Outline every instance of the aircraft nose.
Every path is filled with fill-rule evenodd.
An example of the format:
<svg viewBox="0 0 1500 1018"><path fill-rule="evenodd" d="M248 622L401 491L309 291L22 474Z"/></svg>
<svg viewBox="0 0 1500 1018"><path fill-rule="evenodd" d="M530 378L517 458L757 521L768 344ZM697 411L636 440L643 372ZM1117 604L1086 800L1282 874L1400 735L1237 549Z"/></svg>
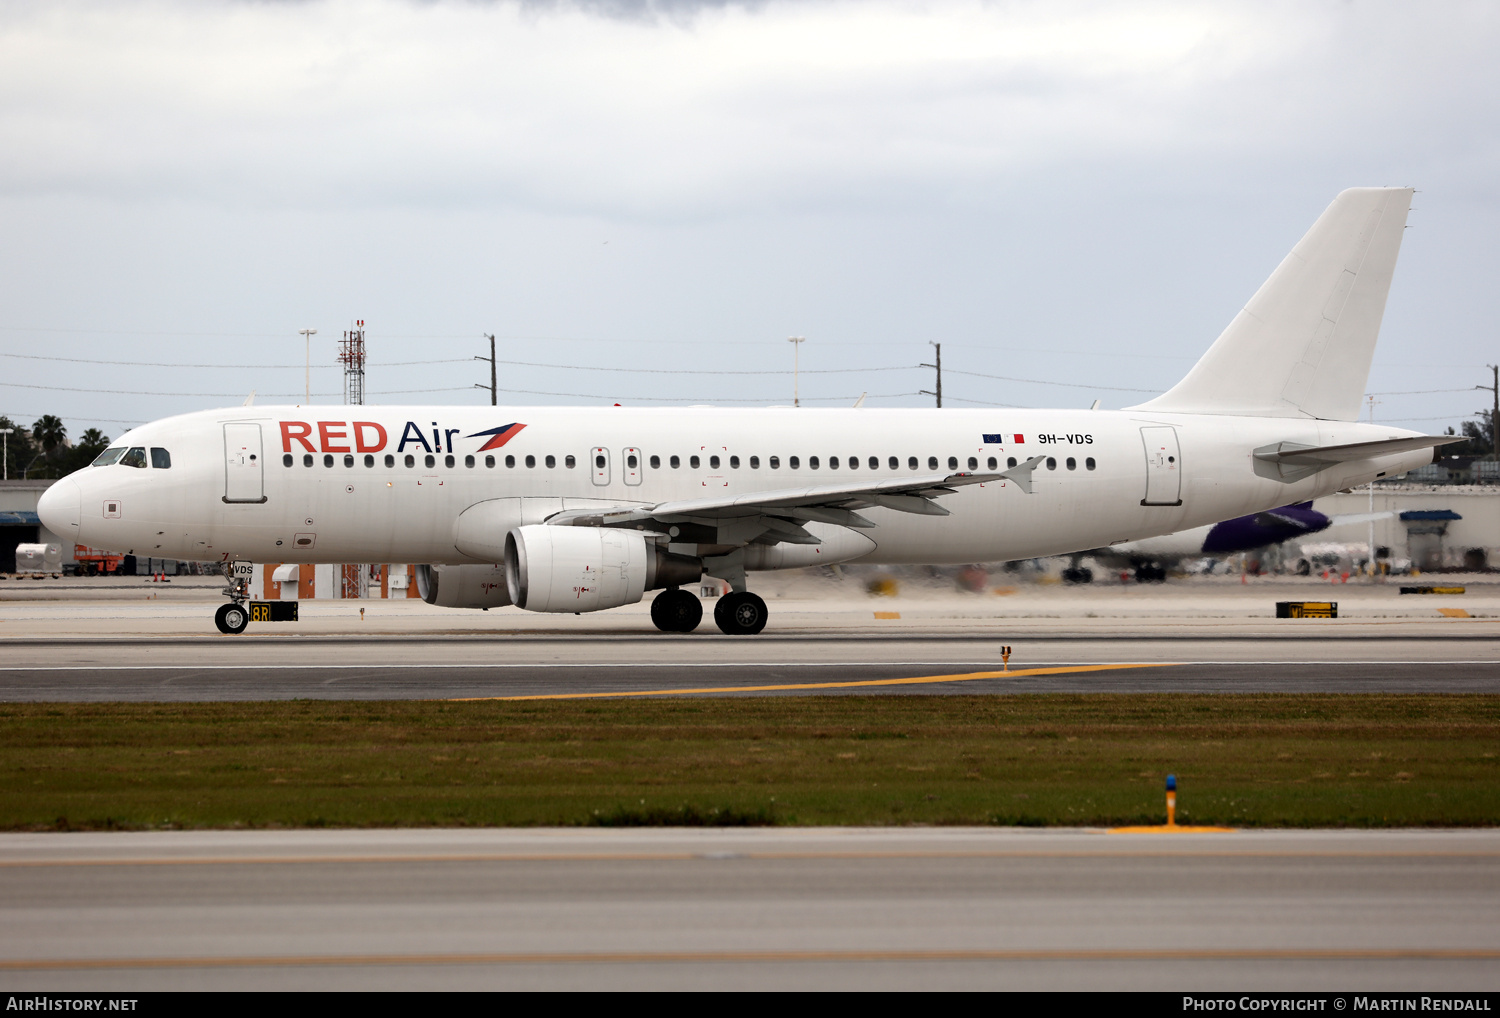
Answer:
<svg viewBox="0 0 1500 1018"><path fill-rule="evenodd" d="M64 540L76 538L79 530L82 498L81 489L75 480L65 478L52 484L39 498L37 513L46 528Z"/></svg>

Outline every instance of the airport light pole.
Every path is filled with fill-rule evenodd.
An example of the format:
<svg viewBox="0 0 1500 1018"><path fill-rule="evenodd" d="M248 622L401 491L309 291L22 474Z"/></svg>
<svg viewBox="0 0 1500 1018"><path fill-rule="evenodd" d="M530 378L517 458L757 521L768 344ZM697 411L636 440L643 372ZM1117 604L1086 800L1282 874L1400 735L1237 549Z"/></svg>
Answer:
<svg viewBox="0 0 1500 1018"><path fill-rule="evenodd" d="M298 330L300 334L304 336L306 343L306 358L305 381L306 386L305 395L305 405L310 405L310 336L317 333L316 329L305 328Z"/></svg>
<svg viewBox="0 0 1500 1018"><path fill-rule="evenodd" d="M0 463L3 463L3 479L8 481L8 436L14 432L15 428L4 428L0 430Z"/></svg>
<svg viewBox="0 0 1500 1018"><path fill-rule="evenodd" d="M799 374L800 345L805 341L805 337L799 336L789 337L789 341L794 345L794 406L800 407L799 386L798 378Z"/></svg>

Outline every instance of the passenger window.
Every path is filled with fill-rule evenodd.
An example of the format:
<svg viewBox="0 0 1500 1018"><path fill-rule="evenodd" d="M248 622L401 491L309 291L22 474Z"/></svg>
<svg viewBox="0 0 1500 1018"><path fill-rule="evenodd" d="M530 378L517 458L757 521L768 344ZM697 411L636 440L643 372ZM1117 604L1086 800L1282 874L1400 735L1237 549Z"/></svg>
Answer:
<svg viewBox="0 0 1500 1018"><path fill-rule="evenodd" d="M126 451L124 447L114 447L116 448L107 449L99 455L91 465L100 467L116 464Z"/></svg>
<svg viewBox="0 0 1500 1018"><path fill-rule="evenodd" d="M652 455L649 460L650 466L653 469L660 469L660 459L659 455Z"/></svg>
<svg viewBox="0 0 1500 1018"><path fill-rule="evenodd" d="M565 468L572 469L576 467L576 458L572 454L565 456L564 463Z"/></svg>
<svg viewBox="0 0 1500 1018"><path fill-rule="evenodd" d="M1071 457L1068 457L1065 462L1066 468L1071 471L1076 469L1077 463L1075 458Z"/></svg>
<svg viewBox="0 0 1500 1018"><path fill-rule="evenodd" d="M391 454L386 454L384 457L384 466L388 468L393 468L395 465L395 457Z"/></svg>
<svg viewBox="0 0 1500 1018"><path fill-rule="evenodd" d="M689 465L691 469L698 469L700 465L700 458L696 455L691 455L689 459Z"/></svg>
<svg viewBox="0 0 1500 1018"><path fill-rule="evenodd" d="M908 458L908 469L915 471L919 468L919 461L917 457L913 456Z"/></svg>
<svg viewBox="0 0 1500 1018"><path fill-rule="evenodd" d="M1012 468L1016 467L1018 462L1015 457L1009 457L1007 460L1007 468Z"/></svg>
<svg viewBox="0 0 1500 1018"><path fill-rule="evenodd" d="M676 454L669 457L669 466L673 469L678 469L680 466L680 458Z"/></svg>
<svg viewBox="0 0 1500 1018"><path fill-rule="evenodd" d="M355 464L355 457L351 454L346 454L343 458L344 466L347 468L352 468Z"/></svg>
<svg viewBox="0 0 1500 1018"><path fill-rule="evenodd" d="M314 457L310 454L304 454L303 459L303 463L304 467L312 467L314 464Z"/></svg>
<svg viewBox="0 0 1500 1018"><path fill-rule="evenodd" d="M472 455L466 455L465 460L465 468L471 468L475 467L476 463L475 457Z"/></svg>
<svg viewBox="0 0 1500 1018"><path fill-rule="evenodd" d="M451 454L447 454L444 459L444 465L448 468L453 468L455 465L455 457Z"/></svg>
<svg viewBox="0 0 1500 1018"><path fill-rule="evenodd" d="M1092 471L1097 467L1094 458L1090 457L1085 459L1085 465L1086 469Z"/></svg>
<svg viewBox="0 0 1500 1018"><path fill-rule="evenodd" d="M1056 459L1052 457L1048 457L1045 462L1048 470L1055 470L1057 465Z"/></svg>
<svg viewBox="0 0 1500 1018"><path fill-rule="evenodd" d="M596 455L594 464L596 468L603 469L606 465L606 460L603 454ZM531 466L531 457L528 457L528 466Z"/></svg>
<svg viewBox="0 0 1500 1018"><path fill-rule="evenodd" d="M816 456L811 456L808 461L809 469L815 470L819 469L819 458Z"/></svg>
<svg viewBox="0 0 1500 1018"><path fill-rule="evenodd" d="M496 463L495 457L492 455L487 455L485 458L485 468L494 468Z"/></svg>
<svg viewBox="0 0 1500 1018"><path fill-rule="evenodd" d="M888 460L888 467L892 470L899 470L899 459L892 455Z"/></svg>
<svg viewBox="0 0 1500 1018"><path fill-rule="evenodd" d="M779 469L780 465L780 461L778 456L772 456L768 458L768 465L770 469Z"/></svg>
<svg viewBox="0 0 1500 1018"><path fill-rule="evenodd" d="M334 458L332 454L325 454L323 460L325 468L330 468L334 466Z"/></svg>
<svg viewBox="0 0 1500 1018"><path fill-rule="evenodd" d="M939 467L939 463L937 457L931 455L928 459L928 470L937 470Z"/></svg>
<svg viewBox="0 0 1500 1018"><path fill-rule="evenodd" d="M978 461L977 457L971 457L968 458L968 468L972 471L978 469Z"/></svg>
<svg viewBox="0 0 1500 1018"><path fill-rule="evenodd" d="M839 468L839 458L835 456L836 457L829 457L828 462L828 466L830 470L835 470ZM815 457L814 459L813 466L816 467Z"/></svg>
<svg viewBox="0 0 1500 1018"><path fill-rule="evenodd" d="M627 462L627 467L633 469L637 467L638 463L638 458L633 452L627 456L626 464ZM549 466L553 465L549 461Z"/></svg>
<svg viewBox="0 0 1500 1018"><path fill-rule="evenodd" d="M987 459L987 465L988 469L993 470L997 469L997 461L996 457L992 456Z"/></svg>
<svg viewBox="0 0 1500 1018"><path fill-rule="evenodd" d="M536 464L535 455L528 454L525 458L525 466L528 468L535 468Z"/></svg>
<svg viewBox="0 0 1500 1018"><path fill-rule="evenodd" d="M120 461L122 465L138 468L145 468L147 465L145 447L133 447L124 455Z"/></svg>
<svg viewBox="0 0 1500 1018"><path fill-rule="evenodd" d="M515 468L516 462L514 455L507 455L505 458L505 464L507 468Z"/></svg>
<svg viewBox="0 0 1500 1018"><path fill-rule="evenodd" d="M373 468L375 465L375 457L371 454L366 454L364 457L364 464L366 468Z"/></svg>
<svg viewBox="0 0 1500 1018"><path fill-rule="evenodd" d="M413 468L415 465L415 458L413 454L406 454L404 458L404 463L407 468Z"/></svg>
<svg viewBox="0 0 1500 1018"><path fill-rule="evenodd" d="M718 469L720 465L720 458L716 455L711 455L709 461L709 465L711 469Z"/></svg>
<svg viewBox="0 0 1500 1018"><path fill-rule="evenodd" d="M740 465L739 458L737 455L730 455L729 464L732 469L738 469Z"/></svg>
<svg viewBox="0 0 1500 1018"><path fill-rule="evenodd" d="M156 469L166 469L171 467L171 461L169 451L161 448L153 447L150 449L152 467Z"/></svg>
<svg viewBox="0 0 1500 1018"><path fill-rule="evenodd" d="M751 469L758 469L760 465L759 456L751 456L749 459L749 465Z"/></svg>
<svg viewBox="0 0 1500 1018"><path fill-rule="evenodd" d="M556 465L556 460L555 455L548 454L545 458L545 466L549 469L555 469Z"/></svg>
<svg viewBox="0 0 1500 1018"><path fill-rule="evenodd" d="M957 457L950 456L948 459L948 470L956 470L958 467L958 461Z"/></svg>
<svg viewBox="0 0 1500 1018"><path fill-rule="evenodd" d="M850 456L847 460L849 470L854 470L858 469L860 464L859 457L855 456Z"/></svg>
<svg viewBox="0 0 1500 1018"><path fill-rule="evenodd" d="M434 468L436 464L436 457L432 454L427 454L424 458L424 463L427 468Z"/></svg>
<svg viewBox="0 0 1500 1018"><path fill-rule="evenodd" d="M292 467L294 464L294 458L292 454L286 453L283 458L283 463L285 467Z"/></svg>

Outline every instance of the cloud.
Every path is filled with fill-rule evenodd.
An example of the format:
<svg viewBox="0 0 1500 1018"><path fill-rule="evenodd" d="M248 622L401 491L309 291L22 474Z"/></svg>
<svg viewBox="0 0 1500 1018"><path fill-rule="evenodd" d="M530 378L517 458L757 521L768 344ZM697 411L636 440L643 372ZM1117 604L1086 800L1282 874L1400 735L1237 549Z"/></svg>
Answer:
<svg viewBox="0 0 1500 1018"><path fill-rule="evenodd" d="M1368 146L1377 130L1418 131L1419 112L1460 92L1491 121L1493 103L1472 91L1494 48L1497 21L1482 8L1445 8L1446 21L1469 29L1458 54L1407 8L1389 5L849 3L413 3L349 0L296 4L67 3L10 7L0 18L0 191L84 193L125 198L194 197L231 205L475 205L623 216L695 216L769 205L964 199L1054 167L1104 163L1153 168L1185 159L1270 161L1331 142Z"/></svg>

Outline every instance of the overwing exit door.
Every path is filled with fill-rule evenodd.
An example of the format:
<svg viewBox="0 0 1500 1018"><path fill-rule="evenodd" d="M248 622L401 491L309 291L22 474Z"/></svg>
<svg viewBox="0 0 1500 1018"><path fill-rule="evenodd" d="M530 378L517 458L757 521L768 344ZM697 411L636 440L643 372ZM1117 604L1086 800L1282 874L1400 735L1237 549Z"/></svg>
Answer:
<svg viewBox="0 0 1500 1018"><path fill-rule="evenodd" d="M623 450L623 480L628 485L640 485L642 480L642 457L639 449L634 447L628 447Z"/></svg>
<svg viewBox="0 0 1500 1018"><path fill-rule="evenodd" d="M609 452L605 447L595 447L590 450L590 461L593 483L597 486L605 486L609 484L611 473L610 469Z"/></svg>
<svg viewBox="0 0 1500 1018"><path fill-rule="evenodd" d="M1147 480L1145 496L1142 500L1141 505L1181 506L1181 458L1175 428L1168 426L1141 427L1146 463Z"/></svg>
<svg viewBox="0 0 1500 1018"><path fill-rule="evenodd" d="M223 503L263 503L267 501L263 486L263 466L261 426L257 423L232 423L223 425L225 448L226 472Z"/></svg>

